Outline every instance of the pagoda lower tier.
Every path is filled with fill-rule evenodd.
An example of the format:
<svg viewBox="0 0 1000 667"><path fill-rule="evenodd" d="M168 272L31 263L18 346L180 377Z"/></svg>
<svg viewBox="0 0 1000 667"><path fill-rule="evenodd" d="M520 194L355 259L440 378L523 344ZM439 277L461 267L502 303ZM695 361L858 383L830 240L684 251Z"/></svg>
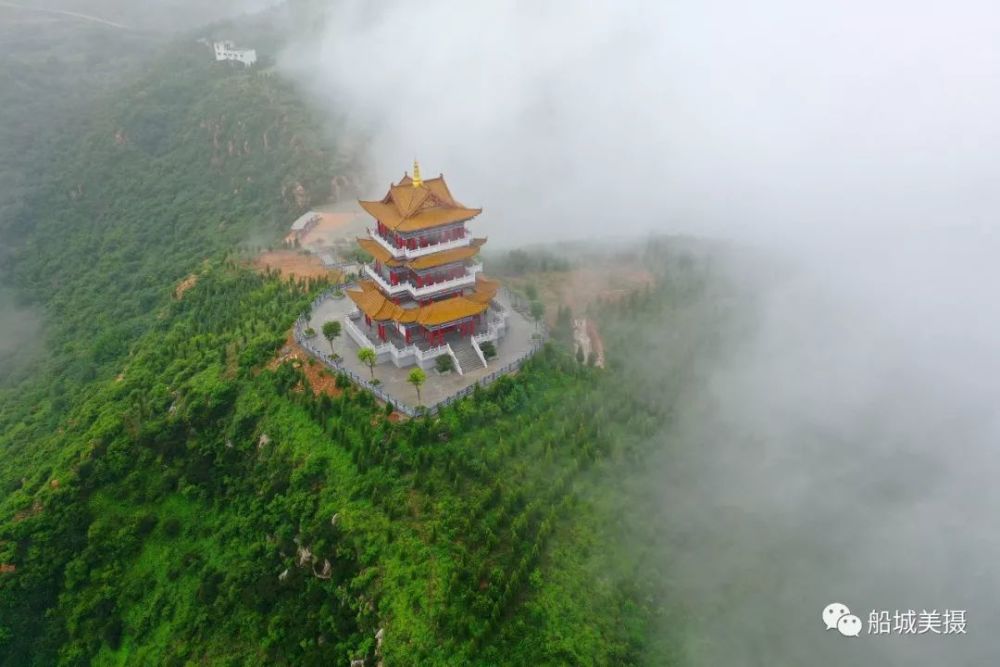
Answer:
<svg viewBox="0 0 1000 667"><path fill-rule="evenodd" d="M407 345L421 339L432 345L443 343L447 334L452 333L471 335L485 327L485 315L500 286L499 282L478 276L473 290L467 292L421 302L410 300L404 302L387 297L376 283L370 280L361 281L356 290L348 290L347 294L357 306L367 325L376 329L378 338L384 342L389 342L391 330L397 331Z"/></svg>

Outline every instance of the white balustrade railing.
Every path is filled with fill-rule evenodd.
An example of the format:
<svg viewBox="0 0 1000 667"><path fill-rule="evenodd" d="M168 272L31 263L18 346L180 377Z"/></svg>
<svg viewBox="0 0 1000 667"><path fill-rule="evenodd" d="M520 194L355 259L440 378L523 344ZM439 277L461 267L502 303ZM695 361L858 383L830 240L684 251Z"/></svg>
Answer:
<svg viewBox="0 0 1000 667"><path fill-rule="evenodd" d="M387 342L377 345L354 323L350 314L345 320L346 328L350 337L361 347L366 347L374 350L377 355L385 353L389 354L397 364L405 361L406 357L413 356L420 361L430 361L443 354L450 354L454 356L449 345L447 344L426 350L421 350L415 343L398 349L392 342Z"/></svg>
<svg viewBox="0 0 1000 667"><path fill-rule="evenodd" d="M370 392L378 399L391 404L399 411L411 417L416 417L422 414L434 415L445 407L472 394L478 386L485 387L507 374L519 368L541 348L548 329L542 324L541 334L531 348L501 368L479 379L473 384L430 406L415 408L402 403L388 394L379 386L372 383L347 367L338 359L316 345L317 336L308 337L305 332L310 325L309 317L303 315L296 320L293 330L295 340L306 352L332 369L347 376L354 383ZM378 353L386 348L392 353L402 356L413 354L419 361L429 361L443 354L449 354L454 358L454 352L448 344L424 351L413 345L400 349L389 343L375 347L353 320L360 316L360 312L356 309L345 318L348 333L359 346L371 347ZM335 288L331 288L315 299L312 305L313 310L331 297ZM478 343L486 340L490 331L473 336L473 345L481 355ZM502 321L503 310L493 321Z"/></svg>
<svg viewBox="0 0 1000 667"><path fill-rule="evenodd" d="M471 237L467 236L450 241L442 242L412 249L404 247L400 248L393 245L375 231L368 229L370 237L381 245L397 259L410 259L447 250L469 246L471 242Z"/></svg>
<svg viewBox="0 0 1000 667"><path fill-rule="evenodd" d="M403 282L393 285L388 282L369 265L365 265L364 272L377 283L386 293L393 295L408 292L415 298L434 294L443 290L474 285L476 281L476 275L483 270L482 263L468 266L468 274L454 279L442 281L419 287L410 282Z"/></svg>
<svg viewBox="0 0 1000 667"><path fill-rule="evenodd" d="M483 367L487 367L487 361L483 352L478 343L474 335L471 339L471 343L477 355L483 366Z"/></svg>

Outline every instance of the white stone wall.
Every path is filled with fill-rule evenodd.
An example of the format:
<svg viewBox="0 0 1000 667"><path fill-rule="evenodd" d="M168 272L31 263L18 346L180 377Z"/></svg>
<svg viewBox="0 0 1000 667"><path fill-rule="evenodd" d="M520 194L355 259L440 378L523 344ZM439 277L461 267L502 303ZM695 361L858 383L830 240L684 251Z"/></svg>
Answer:
<svg viewBox="0 0 1000 667"><path fill-rule="evenodd" d="M257 62L257 58L256 49L236 49L234 43L229 41L214 42L215 57L217 61L235 61L240 62L249 67Z"/></svg>

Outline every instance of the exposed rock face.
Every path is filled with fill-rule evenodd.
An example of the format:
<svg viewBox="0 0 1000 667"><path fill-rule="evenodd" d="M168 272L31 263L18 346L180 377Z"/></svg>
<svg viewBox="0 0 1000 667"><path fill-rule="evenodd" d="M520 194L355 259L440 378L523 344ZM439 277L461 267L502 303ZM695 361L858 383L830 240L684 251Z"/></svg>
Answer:
<svg viewBox="0 0 1000 667"><path fill-rule="evenodd" d="M320 572L316 572L315 562L313 568L313 573L317 578L324 579L330 579L332 575L332 566L329 560L324 559L322 568Z"/></svg>
<svg viewBox="0 0 1000 667"><path fill-rule="evenodd" d="M258 444L258 450L270 444L271 440L266 433L262 433L259 439Z"/></svg>
<svg viewBox="0 0 1000 667"><path fill-rule="evenodd" d="M298 566L303 567L312 562L313 558L311 551L308 547L304 546L299 546L297 550L298 560Z"/></svg>
<svg viewBox="0 0 1000 667"><path fill-rule="evenodd" d="M282 573L280 573L278 577L279 581L284 581L287 579L289 572L290 571L286 568Z"/></svg>
<svg viewBox="0 0 1000 667"><path fill-rule="evenodd" d="M310 197L305 187L300 183L296 183L293 189L293 194L296 206L303 209L309 206L310 202Z"/></svg>
<svg viewBox="0 0 1000 667"><path fill-rule="evenodd" d="M335 513L331 518L331 526L336 527L338 523L339 517L339 513Z"/></svg>

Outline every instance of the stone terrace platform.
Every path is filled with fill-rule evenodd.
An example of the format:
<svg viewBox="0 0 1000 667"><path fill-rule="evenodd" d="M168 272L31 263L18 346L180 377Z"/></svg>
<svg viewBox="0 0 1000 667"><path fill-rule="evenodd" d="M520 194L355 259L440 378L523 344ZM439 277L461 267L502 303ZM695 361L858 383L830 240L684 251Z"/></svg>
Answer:
<svg viewBox="0 0 1000 667"><path fill-rule="evenodd" d="M536 332L535 324L531 322L522 314L512 309L505 295L501 292L496 299L510 312L507 327L507 333L496 345L498 356L488 362L488 366L463 370L464 376L454 372L442 376L432 369L427 371L427 380L421 389L421 404L432 406L451 397L487 377L530 354L536 345L533 336ZM374 375L381 383L380 388L398 405L417 406L416 391L406 380L413 367L398 368L390 362L375 366ZM336 319L345 327L344 321L355 308L352 301L347 297L339 299L329 298L314 306L308 326L321 333L323 323ZM342 365L363 378L371 378L369 368L357 359L358 346L345 332L334 343L334 349L342 358ZM321 349L329 351L329 344L319 332L312 342Z"/></svg>

